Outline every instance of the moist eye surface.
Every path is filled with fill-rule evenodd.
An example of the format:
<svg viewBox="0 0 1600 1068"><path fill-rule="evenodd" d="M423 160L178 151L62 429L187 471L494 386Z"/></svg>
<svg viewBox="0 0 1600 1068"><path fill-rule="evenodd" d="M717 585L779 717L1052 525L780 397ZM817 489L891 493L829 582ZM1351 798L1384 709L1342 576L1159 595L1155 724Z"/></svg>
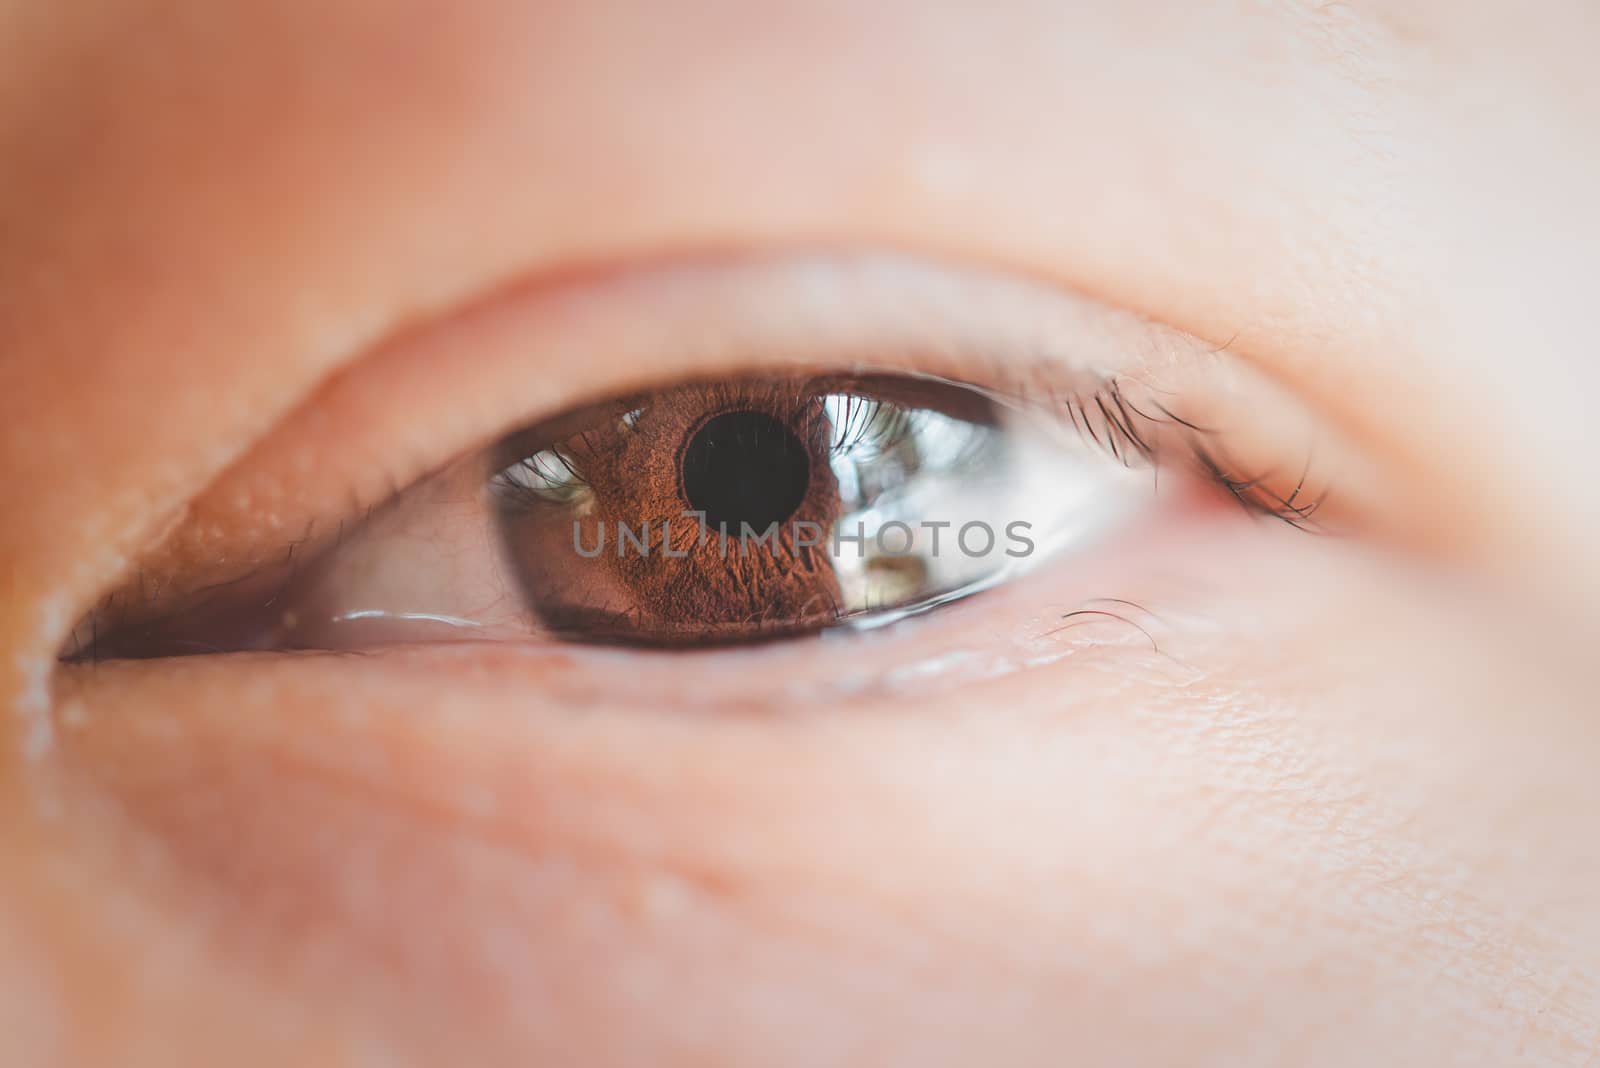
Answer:
<svg viewBox="0 0 1600 1068"><path fill-rule="evenodd" d="M503 545L530 606L546 629L568 639L672 645L743 641L798 634L912 608L983 582L1032 550L1021 537L1032 524L1018 509L1012 444L993 403L973 389L912 379L834 379L696 383L602 406L576 431L567 420L558 435L522 434L540 446L492 478Z"/></svg>

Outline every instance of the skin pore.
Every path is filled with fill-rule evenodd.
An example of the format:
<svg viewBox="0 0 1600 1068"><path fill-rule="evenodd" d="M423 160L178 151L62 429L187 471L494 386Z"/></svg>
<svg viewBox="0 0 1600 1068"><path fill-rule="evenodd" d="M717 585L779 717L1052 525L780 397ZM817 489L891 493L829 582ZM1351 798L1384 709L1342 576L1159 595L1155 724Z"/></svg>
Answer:
<svg viewBox="0 0 1600 1068"><path fill-rule="evenodd" d="M1429 5L481 3L9 5L0 10L0 527L0 1020L7 1063L1096 1064L1587 1064L1600 1048L1600 751L1590 645L1600 627L1590 286L1600 242L1600 96L1588 71L1593 12ZM1216 509L1167 515L1031 588L1004 587L900 637L657 656L566 647L421 647L362 656L267 654L61 665L70 630L99 600L169 553L193 568L281 549L301 532L286 519L335 471L367 501L487 436L587 401L702 376L780 372L796 355L688 343L720 335L717 265L863 252L1020 279L1191 335L1193 364L1247 372L1292 398L1349 469L1342 536L1320 538ZM1135 602L1156 646L1113 618L1053 634L1061 618L1100 597ZM673 320L652 294L677 264L692 265ZM505 383L508 322L528 338L515 391Z"/></svg>

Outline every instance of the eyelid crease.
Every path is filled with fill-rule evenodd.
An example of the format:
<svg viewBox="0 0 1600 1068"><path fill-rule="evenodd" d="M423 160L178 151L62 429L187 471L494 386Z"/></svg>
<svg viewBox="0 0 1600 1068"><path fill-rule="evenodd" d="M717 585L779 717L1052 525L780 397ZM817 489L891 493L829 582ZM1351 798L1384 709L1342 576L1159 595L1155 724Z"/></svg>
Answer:
<svg viewBox="0 0 1600 1068"><path fill-rule="evenodd" d="M1217 405L1195 402L1196 391L1236 392L1251 369L1190 336L1039 282L877 255L835 255L688 264L558 284L472 312L360 361L335 378L190 506L189 517L164 547L140 564L141 582L180 600L202 586L243 581L333 541L414 480L516 427L598 398L628 396L646 388L719 375L909 375L956 381L1043 409L1052 404L1118 461L1163 459L1183 435L1210 436L1198 465L1250 504L1250 494L1298 509L1306 499L1291 489L1269 493L1249 462L1220 444L1225 426L1207 415ZM127 605L133 591L124 588L101 603ZM1149 392L1130 404L1133 385Z"/></svg>

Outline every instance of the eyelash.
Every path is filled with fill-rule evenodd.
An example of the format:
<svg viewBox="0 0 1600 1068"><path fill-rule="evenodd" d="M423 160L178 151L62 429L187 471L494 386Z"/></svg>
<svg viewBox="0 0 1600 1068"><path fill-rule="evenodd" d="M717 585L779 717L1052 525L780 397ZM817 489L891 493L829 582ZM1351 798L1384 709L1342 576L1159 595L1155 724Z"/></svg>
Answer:
<svg viewBox="0 0 1600 1068"><path fill-rule="evenodd" d="M1203 425L1176 413L1156 395L1161 391L1122 376L1103 377L1087 388L1074 391L1046 390L1045 407L1056 409L1061 422L1078 434L1081 440L1124 467L1147 466L1159 477L1164 461L1176 454L1177 461L1206 483L1222 491L1247 514L1280 522L1309 534L1328 534L1330 530L1313 519L1329 500L1333 485L1326 472L1317 470L1315 452L1308 446L1294 481L1275 489L1281 473L1275 470L1248 471L1227 451L1228 428ZM1024 395L1004 394L1007 403L1020 406L1030 403ZM1134 387L1148 395L1136 401L1129 395ZM1164 447L1164 439L1173 439L1173 448Z"/></svg>
<svg viewBox="0 0 1600 1068"><path fill-rule="evenodd" d="M1148 466L1159 475L1162 453L1155 431L1181 436L1184 457L1199 476L1222 491L1248 514L1273 519L1310 534L1327 533L1314 519L1328 499L1331 487L1325 484L1308 495L1313 456L1309 453L1298 477L1285 495L1270 487L1271 473L1247 474L1229 457L1222 443L1223 431L1182 418L1152 396L1142 405L1130 399L1121 379L1109 377L1087 391L1052 395L1049 403L1057 407L1063 423L1077 432L1081 439L1124 467ZM878 426L876 416L884 404L872 398L851 395L844 423L831 447L834 454L866 445L875 450L889 450L911 427L906 409L892 409L889 427ZM563 476L575 484L584 484L581 471L557 450L553 449L519 460L534 478L550 477L541 467L540 456L551 455L564 467ZM1027 401L1015 395L1006 398L1008 404L1021 405Z"/></svg>
<svg viewBox="0 0 1600 1068"><path fill-rule="evenodd" d="M1163 454L1160 436L1176 436L1182 444L1181 457L1203 479L1223 492L1249 514L1277 520L1306 533L1322 534L1328 531L1312 519L1328 500L1332 486L1326 482L1309 494L1314 456L1309 450L1299 475L1286 495L1272 488L1273 472L1247 474L1227 455L1222 429L1204 426L1177 415L1153 396L1140 404L1129 398L1122 379L1110 378L1088 392L1054 396L1051 402L1060 409L1064 421L1086 442L1125 467L1132 467L1136 459L1159 475ZM1145 410L1146 406L1157 409L1155 415Z"/></svg>
<svg viewBox="0 0 1600 1068"><path fill-rule="evenodd" d="M889 408L887 425L881 425L879 419L884 410L883 402L872 398L847 395L844 399L845 405L842 422L838 427L835 439L830 446L830 454L836 455L862 448L874 453L882 453L891 450L913 430L910 412L902 408Z"/></svg>

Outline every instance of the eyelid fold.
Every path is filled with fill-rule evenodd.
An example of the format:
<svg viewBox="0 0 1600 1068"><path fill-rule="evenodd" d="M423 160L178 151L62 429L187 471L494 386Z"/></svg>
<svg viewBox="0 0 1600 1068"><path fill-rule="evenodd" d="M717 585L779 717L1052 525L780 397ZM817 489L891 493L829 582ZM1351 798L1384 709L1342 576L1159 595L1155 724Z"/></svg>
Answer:
<svg viewBox="0 0 1600 1068"><path fill-rule="evenodd" d="M517 427L569 409L688 378L727 375L918 375L962 381L1082 424L1125 461L1143 444L1159 461L1202 434L1212 445L1200 464L1241 497L1301 501L1319 498L1326 479L1305 467L1311 434L1306 411L1247 366L1181 332L1032 280L873 254L819 255L682 262L534 286L449 319L370 356L341 373L191 504L186 520L85 623L107 628L129 613L182 602L209 585L246 581L329 544L406 485ZM1119 412L1101 400L1109 383L1131 408ZM1148 417L1138 428L1129 424L1134 410Z"/></svg>

